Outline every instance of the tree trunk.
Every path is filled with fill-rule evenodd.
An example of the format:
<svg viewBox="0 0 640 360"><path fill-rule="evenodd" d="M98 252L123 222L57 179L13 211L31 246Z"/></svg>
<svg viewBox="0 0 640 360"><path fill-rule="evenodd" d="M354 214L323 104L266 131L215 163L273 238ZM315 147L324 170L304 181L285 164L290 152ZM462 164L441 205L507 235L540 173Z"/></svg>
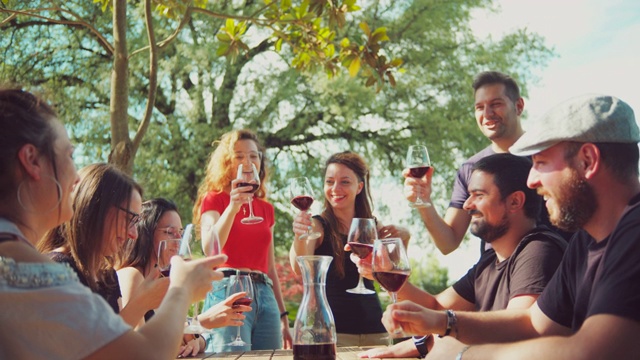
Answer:
<svg viewBox="0 0 640 360"><path fill-rule="evenodd" d="M114 47L114 61L111 80L110 116L111 126L111 152L109 156L109 162L129 174L133 173L133 163L134 157L132 153L132 142L129 135L128 122L128 98L129 94L128 71L128 55L126 34L127 28L126 9L127 11L127 0L113 0L113 25Z"/></svg>

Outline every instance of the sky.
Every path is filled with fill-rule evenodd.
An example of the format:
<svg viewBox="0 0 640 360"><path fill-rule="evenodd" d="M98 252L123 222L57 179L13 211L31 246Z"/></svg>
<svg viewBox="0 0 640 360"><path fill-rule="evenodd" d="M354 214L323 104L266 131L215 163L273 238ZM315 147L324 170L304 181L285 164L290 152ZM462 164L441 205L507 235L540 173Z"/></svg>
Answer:
<svg viewBox="0 0 640 360"><path fill-rule="evenodd" d="M505 34L520 28L526 28L545 37L547 45L555 50L556 55L545 68L533 71L539 81L535 84L529 84L529 93L525 100L526 119L522 122L526 131L529 121L542 115L554 105L567 99L587 93L598 93L616 96L629 104L636 111L636 118L640 117L640 84L640 0L501 0L495 2L499 12L476 11L471 25L475 35L480 38L491 36L495 41ZM458 280L476 262L479 255L479 247L477 239L473 239L448 256L437 255L441 265L448 268L450 281ZM410 215L402 210L400 216Z"/></svg>

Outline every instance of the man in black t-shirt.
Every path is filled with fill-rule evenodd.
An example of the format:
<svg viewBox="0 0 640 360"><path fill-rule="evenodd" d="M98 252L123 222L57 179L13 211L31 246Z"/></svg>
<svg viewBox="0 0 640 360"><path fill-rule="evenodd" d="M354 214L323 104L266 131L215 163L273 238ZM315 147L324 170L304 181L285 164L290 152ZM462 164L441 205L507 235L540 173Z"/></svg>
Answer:
<svg viewBox="0 0 640 360"><path fill-rule="evenodd" d="M528 180L528 186L536 189L545 199L551 222L562 229L577 232L570 243L560 267L534 305L528 310L488 312L481 315L472 312L446 313L433 311L409 302L389 306L383 316L383 323L389 330L401 326L410 333L441 332L448 326L458 328L458 341L450 337L439 342L432 348L432 358L465 359L636 359L640 353L640 235L640 184L638 170L640 133L633 111L628 104L612 96L589 95L572 99L559 105L541 118L509 149L512 153L524 156L533 155L533 165ZM508 343L467 346L461 342L469 344Z"/></svg>
<svg viewBox="0 0 640 360"><path fill-rule="evenodd" d="M537 226L536 220L541 206L542 198L525 185L532 162L525 158L506 153L490 155L475 163L468 187L470 195L463 205L471 218L470 232L493 246L483 254L479 261L455 285L436 295L432 295L407 282L398 293L398 299L411 300L430 309L446 309L484 311L504 309L526 309L532 305L552 277L562 258L567 243L558 234L542 226ZM361 355L372 357L411 357L425 354L426 347L421 344L426 338L414 339L416 343L411 340L386 348L369 350ZM368 274L369 267L359 263L360 269Z"/></svg>

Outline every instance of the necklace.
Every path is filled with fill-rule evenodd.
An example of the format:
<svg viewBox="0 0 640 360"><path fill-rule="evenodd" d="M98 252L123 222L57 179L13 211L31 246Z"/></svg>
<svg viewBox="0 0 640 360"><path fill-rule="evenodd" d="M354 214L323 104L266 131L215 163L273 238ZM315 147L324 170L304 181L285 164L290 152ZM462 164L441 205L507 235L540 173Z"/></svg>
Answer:
<svg viewBox="0 0 640 360"><path fill-rule="evenodd" d="M244 204L242 205L243 215L246 215L246 205Z"/></svg>

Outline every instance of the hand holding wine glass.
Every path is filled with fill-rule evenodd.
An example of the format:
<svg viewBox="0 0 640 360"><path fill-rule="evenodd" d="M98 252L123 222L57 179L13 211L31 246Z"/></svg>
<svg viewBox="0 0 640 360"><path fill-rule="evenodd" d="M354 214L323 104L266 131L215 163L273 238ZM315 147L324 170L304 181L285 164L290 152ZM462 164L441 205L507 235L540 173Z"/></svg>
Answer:
<svg viewBox="0 0 640 360"><path fill-rule="evenodd" d="M375 220L366 218L354 218L353 217L348 236L347 243L350 247L352 252L362 259L367 258L371 253L373 249L373 244L374 240L378 239ZM363 278L360 274L358 283L356 287L345 291L356 294L374 294L375 291L368 289L364 286Z"/></svg>
<svg viewBox="0 0 640 360"><path fill-rule="evenodd" d="M403 243L400 238L388 238L384 239L379 239L374 241L372 257L372 265L373 275L383 288L389 292L393 303L397 302L397 293L407 281L411 271L409 260ZM403 329L397 329L391 334L396 337L402 337Z"/></svg>
<svg viewBox="0 0 640 360"><path fill-rule="evenodd" d="M250 275L239 275L232 275L229 279L227 290L227 297L231 296L236 293L240 292L244 292L245 296L235 300L233 304L234 307L245 306L250 306L254 298L253 283ZM241 336L241 327L238 326L236 338L231 342L226 345L232 346L247 346L251 344L244 341Z"/></svg>
<svg viewBox="0 0 640 360"><path fill-rule="evenodd" d="M298 177L290 180L290 184L289 188L291 199L291 204L301 211L306 212L309 210L314 200L313 190L307 177ZM322 235L318 232L312 232L312 227L308 226L306 234L302 234L297 238L300 240L311 240L319 238Z"/></svg>
<svg viewBox="0 0 640 360"><path fill-rule="evenodd" d="M416 178L422 178L428 171L431 166L429 155L426 147L421 145L411 145L408 150L406 160L406 166L409 171L409 176ZM426 202L421 199L421 193L417 187L416 200L409 205L415 208L426 207L432 205L428 202Z"/></svg>
<svg viewBox="0 0 640 360"><path fill-rule="evenodd" d="M243 164L239 164L237 172L237 179L242 180L238 183L238 187L250 187L252 188L248 191L253 194L257 191L260 185L260 180L258 172L254 164L251 162L251 168L247 169L243 168ZM252 204L253 196L248 201L249 210L250 210L249 216L242 219L240 223L247 224L256 224L261 223L264 219L261 217L254 215L253 208Z"/></svg>

